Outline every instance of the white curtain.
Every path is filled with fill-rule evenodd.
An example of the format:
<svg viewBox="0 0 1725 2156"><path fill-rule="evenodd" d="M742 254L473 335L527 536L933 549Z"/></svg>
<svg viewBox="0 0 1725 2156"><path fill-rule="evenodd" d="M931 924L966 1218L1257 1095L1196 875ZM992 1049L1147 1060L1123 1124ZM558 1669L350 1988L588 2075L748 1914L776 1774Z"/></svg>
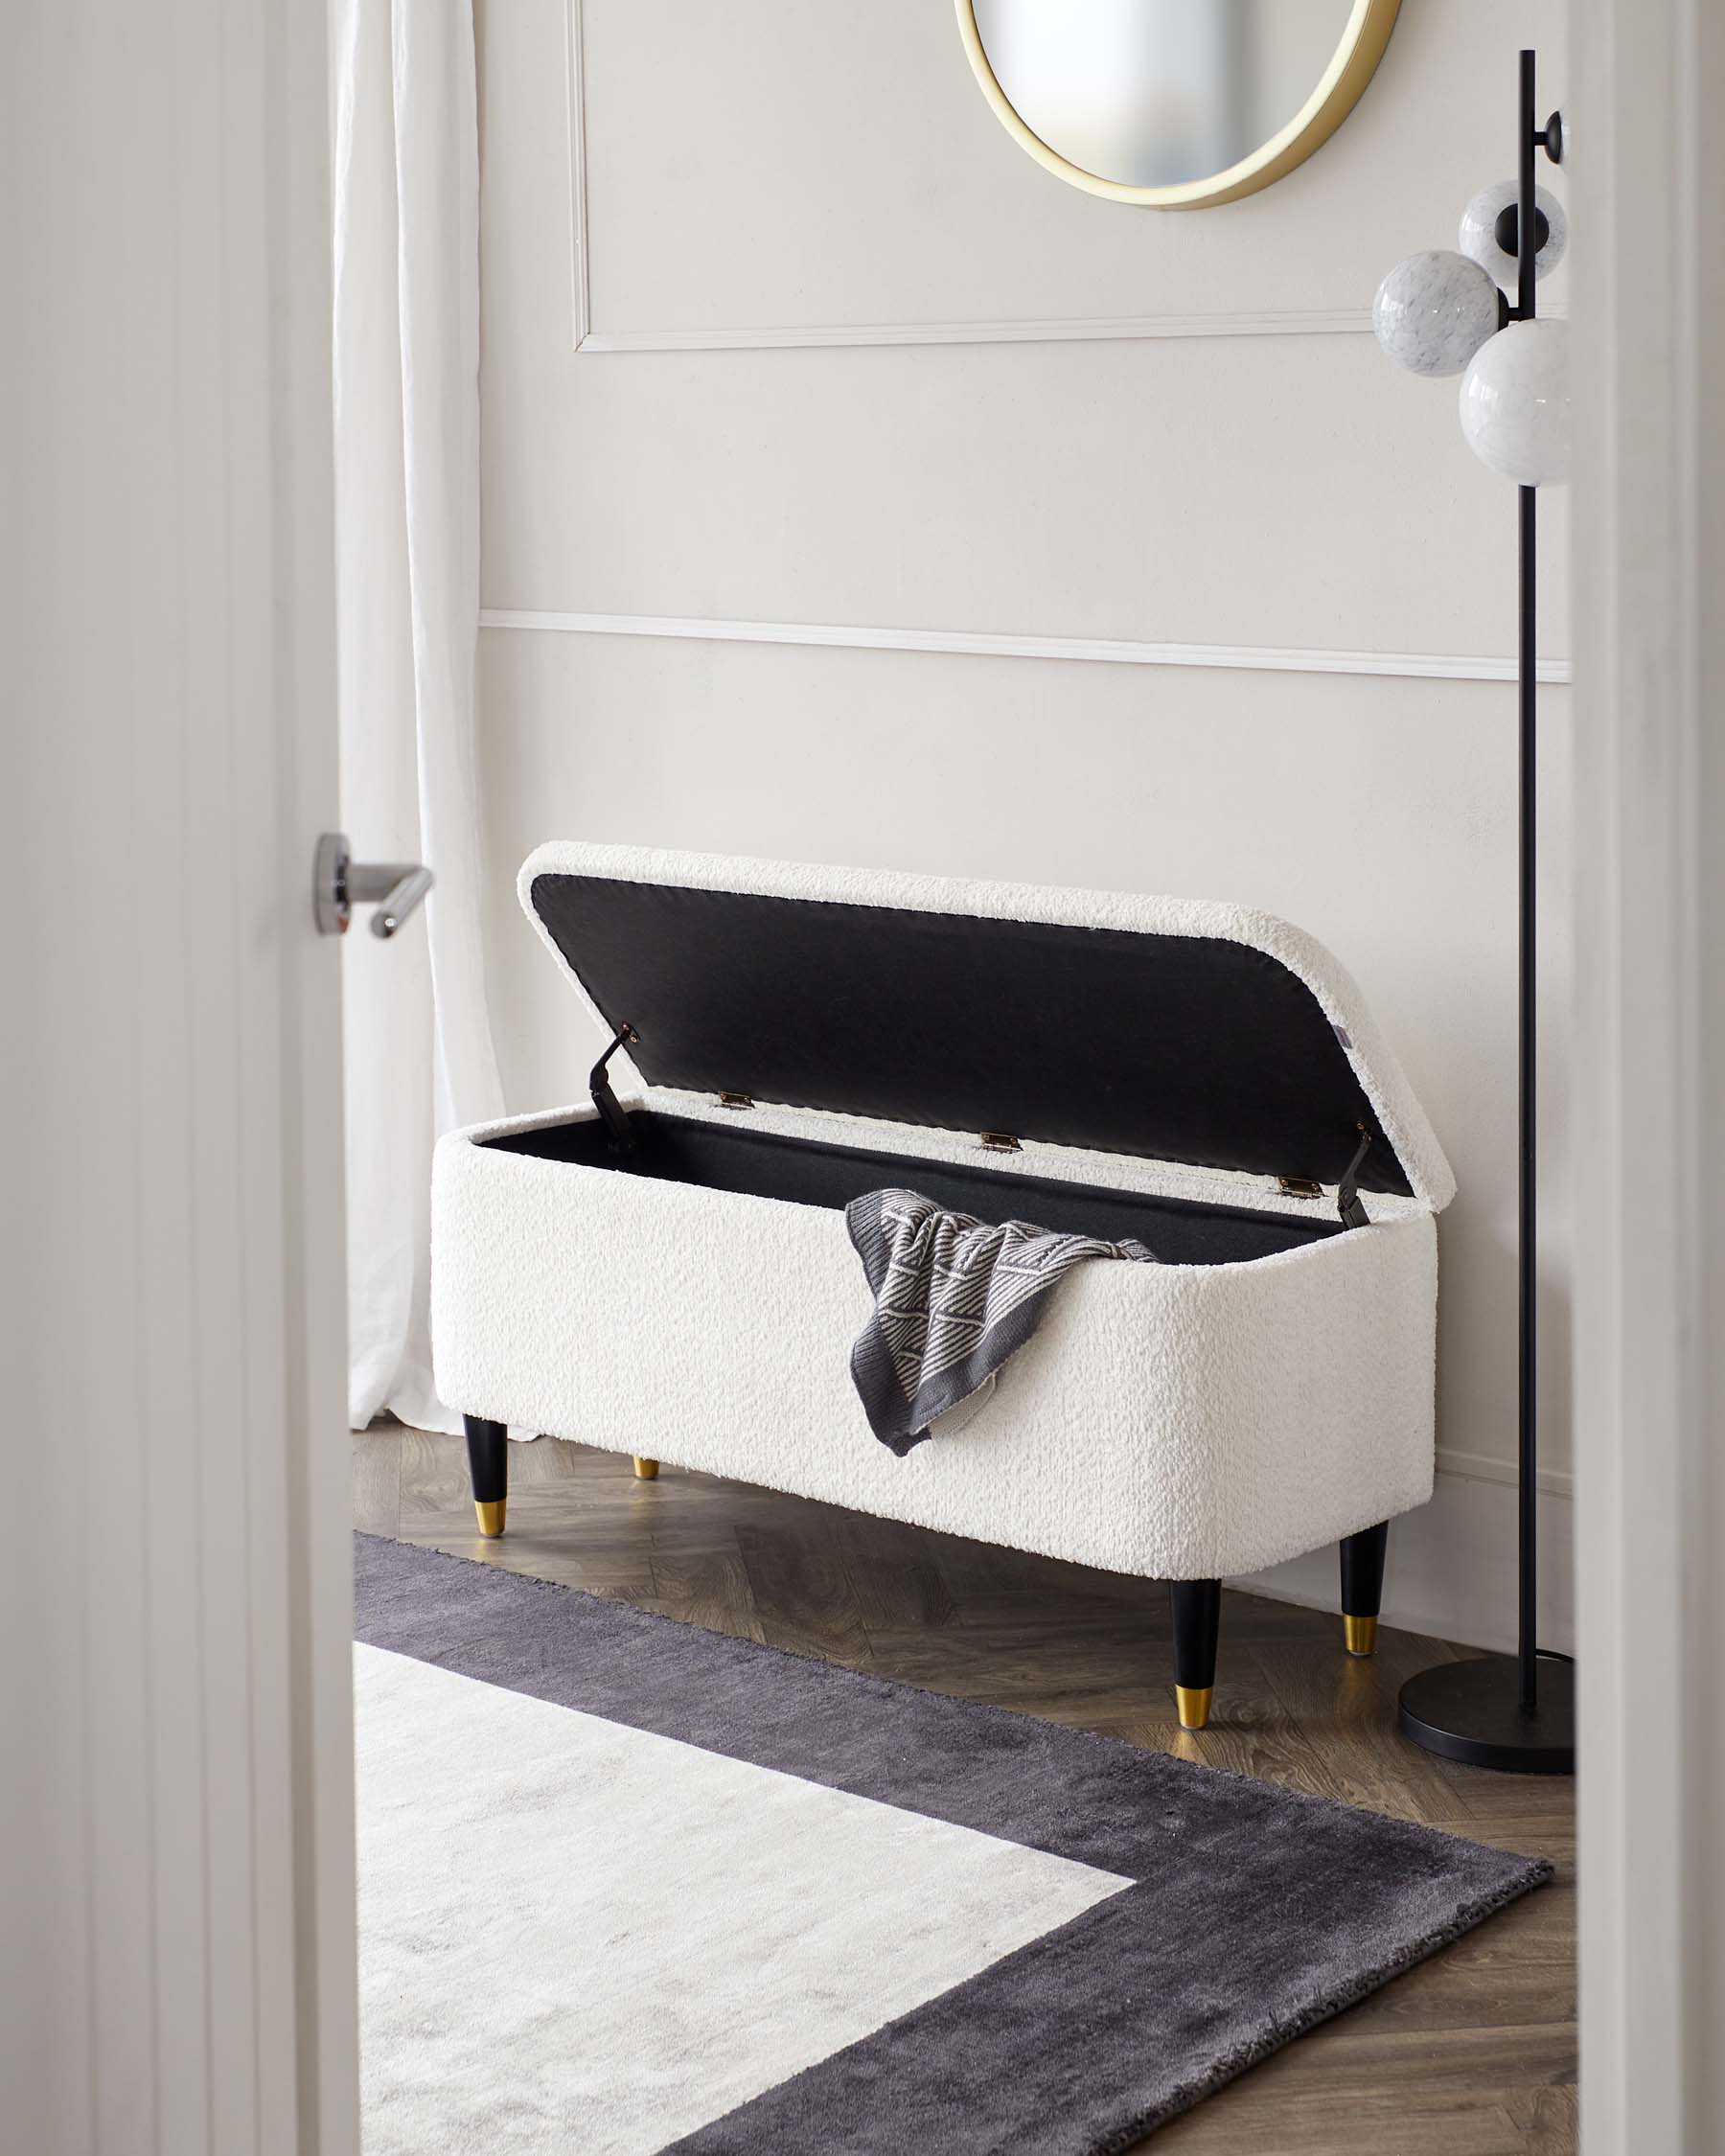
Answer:
<svg viewBox="0 0 1725 2156"><path fill-rule="evenodd" d="M359 1429L383 1409L424 1428L457 1429L433 1388L427 1315L428 1186L432 1141L445 1129L501 1113L502 1098L487 1012L480 931L480 859L474 767L474 679L479 568L477 145L472 0L337 0L334 11L334 356L342 814L356 859L426 861L437 877L423 918L383 943L357 917L344 946L351 1424Z"/></svg>

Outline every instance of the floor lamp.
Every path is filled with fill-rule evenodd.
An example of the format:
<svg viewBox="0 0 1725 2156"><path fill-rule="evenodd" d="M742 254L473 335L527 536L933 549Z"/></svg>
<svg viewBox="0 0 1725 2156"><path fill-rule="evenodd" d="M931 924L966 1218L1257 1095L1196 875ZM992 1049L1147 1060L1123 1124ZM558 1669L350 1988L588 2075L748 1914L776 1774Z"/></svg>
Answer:
<svg viewBox="0 0 1725 2156"><path fill-rule="evenodd" d="M1476 195L1461 217L1460 249L1416 255L1392 271L1375 295L1373 328L1387 355L1419 376L1461 375L1460 421L1468 445L1490 469L1517 483L1519 557L1519 1570L1518 1653L1439 1665L1410 1679L1399 1695L1401 1732L1430 1751L1465 1763L1509 1771L1561 1774L1574 1772L1574 1671L1569 1660L1537 1644L1536 1041L1535 1019L1536 698L1536 490L1567 479L1569 451L1567 324L1537 317L1536 283L1561 257L1568 228L1558 200L1534 184L1535 152L1560 166L1566 149L1563 115L1554 111L1541 127L1535 117L1535 54L1520 53L1517 116L1517 177ZM1502 288L1513 283L1513 306Z"/></svg>

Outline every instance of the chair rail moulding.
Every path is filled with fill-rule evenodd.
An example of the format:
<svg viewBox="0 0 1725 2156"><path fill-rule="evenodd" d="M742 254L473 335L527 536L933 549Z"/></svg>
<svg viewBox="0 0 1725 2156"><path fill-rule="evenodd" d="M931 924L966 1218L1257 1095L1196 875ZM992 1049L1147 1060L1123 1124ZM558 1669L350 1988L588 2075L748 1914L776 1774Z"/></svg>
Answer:
<svg viewBox="0 0 1725 2156"><path fill-rule="evenodd" d="M573 349L586 355L1044 342L1370 333L1372 321L1370 309L1241 310L1110 316L860 324L754 325L609 331L593 327L588 268L589 193L587 184L583 0L565 0L566 89Z"/></svg>
<svg viewBox="0 0 1725 2156"><path fill-rule="evenodd" d="M1370 319L1367 310L1304 310L998 321L823 325L599 332L587 328L587 300L582 270L578 269L576 351L586 354L853 348L891 346L1017 343L1369 333Z"/></svg>
<svg viewBox="0 0 1725 2156"><path fill-rule="evenodd" d="M550 633L615 635L1134 665L1500 682L1515 679L1515 660L1506 656L1164 643L1121 639L1006 634L925 628L878 627L486 608L480 614L480 628ZM1559 686L1572 680L1568 659L1542 659L1539 679Z"/></svg>

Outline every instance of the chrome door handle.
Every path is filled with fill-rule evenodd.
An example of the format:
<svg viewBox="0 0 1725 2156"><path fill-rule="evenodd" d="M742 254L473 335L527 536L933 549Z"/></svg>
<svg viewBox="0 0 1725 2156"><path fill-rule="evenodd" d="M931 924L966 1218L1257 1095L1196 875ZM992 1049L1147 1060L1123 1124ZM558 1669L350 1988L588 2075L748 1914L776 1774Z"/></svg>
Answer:
<svg viewBox="0 0 1725 2156"><path fill-rule="evenodd" d="M376 906L370 926L375 936L390 939L434 885L433 870L419 863L366 863L354 861L345 835L326 832L318 839L314 863L314 920L320 934L346 933L356 903Z"/></svg>

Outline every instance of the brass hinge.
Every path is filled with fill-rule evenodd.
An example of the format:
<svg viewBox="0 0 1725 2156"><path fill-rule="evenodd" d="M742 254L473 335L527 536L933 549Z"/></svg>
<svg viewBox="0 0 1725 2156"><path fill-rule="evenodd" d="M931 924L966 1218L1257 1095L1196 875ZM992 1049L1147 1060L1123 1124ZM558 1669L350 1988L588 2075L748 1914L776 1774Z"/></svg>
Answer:
<svg viewBox="0 0 1725 2156"><path fill-rule="evenodd" d="M1322 1187L1319 1182L1309 1178L1283 1175L1277 1178L1278 1190L1282 1195L1303 1201L1315 1201L1322 1198Z"/></svg>
<svg viewBox="0 0 1725 2156"><path fill-rule="evenodd" d="M751 1110L755 1105L751 1097L742 1092L724 1090L717 1095L717 1105L725 1109L739 1111Z"/></svg>
<svg viewBox="0 0 1725 2156"><path fill-rule="evenodd" d="M1022 1152L1021 1142L1013 1134L998 1131L984 1131L979 1135L980 1146L984 1149L1004 1152Z"/></svg>

